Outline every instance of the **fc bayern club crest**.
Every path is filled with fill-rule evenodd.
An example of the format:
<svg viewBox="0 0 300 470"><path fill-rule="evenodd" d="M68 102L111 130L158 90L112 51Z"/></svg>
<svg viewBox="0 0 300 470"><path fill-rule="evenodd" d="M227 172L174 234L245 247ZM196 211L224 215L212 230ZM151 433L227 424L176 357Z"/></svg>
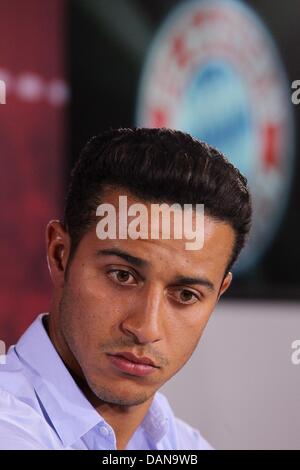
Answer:
<svg viewBox="0 0 300 470"><path fill-rule="evenodd" d="M289 196L294 157L294 125L290 97L290 89L280 57L270 34L252 9L237 0L195 0L183 2L169 15L157 33L146 57L139 88L137 103L136 125L146 127L166 127L183 130L221 150L236 167L247 177L252 195L254 216L250 239L235 268L235 272L244 272L257 263L271 243L281 224Z"/></svg>

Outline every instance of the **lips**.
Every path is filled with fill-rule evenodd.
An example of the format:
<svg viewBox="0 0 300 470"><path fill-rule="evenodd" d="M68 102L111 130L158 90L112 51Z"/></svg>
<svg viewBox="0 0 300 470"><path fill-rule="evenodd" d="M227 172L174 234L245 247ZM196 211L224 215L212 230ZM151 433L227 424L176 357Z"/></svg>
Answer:
<svg viewBox="0 0 300 470"><path fill-rule="evenodd" d="M106 354L114 368L118 370L129 375L134 376L142 377L153 373L158 370L158 366L155 366L153 362L150 358L144 357L138 357L131 353L125 352L113 354Z"/></svg>
<svg viewBox="0 0 300 470"><path fill-rule="evenodd" d="M151 359L147 357L138 357L133 354L129 352L122 352L114 354L114 356L119 356L123 357L128 360L134 363L139 364L149 365L155 367L157 367Z"/></svg>

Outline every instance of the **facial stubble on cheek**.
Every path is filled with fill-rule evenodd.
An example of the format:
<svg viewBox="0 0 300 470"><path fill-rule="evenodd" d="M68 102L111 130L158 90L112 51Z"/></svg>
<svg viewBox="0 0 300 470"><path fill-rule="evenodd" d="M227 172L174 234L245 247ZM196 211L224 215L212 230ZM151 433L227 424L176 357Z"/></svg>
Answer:
<svg viewBox="0 0 300 470"><path fill-rule="evenodd" d="M98 370L92 370L93 366L89 362L89 358L84 349L88 349L87 345L83 344L81 323L85 315L84 307L80 307L80 299L74 297L68 285L66 283L59 305L59 320L60 336L67 346L74 358L81 372L80 377L69 368L69 370L74 379L85 394L88 399L92 392L100 401L121 406L133 406L141 404L149 400L156 391L148 390L142 390L141 384L134 384L132 377L120 376L119 380L109 382L109 378ZM100 352L101 348L99 345L99 360L101 357ZM96 356L98 351L95 351Z"/></svg>

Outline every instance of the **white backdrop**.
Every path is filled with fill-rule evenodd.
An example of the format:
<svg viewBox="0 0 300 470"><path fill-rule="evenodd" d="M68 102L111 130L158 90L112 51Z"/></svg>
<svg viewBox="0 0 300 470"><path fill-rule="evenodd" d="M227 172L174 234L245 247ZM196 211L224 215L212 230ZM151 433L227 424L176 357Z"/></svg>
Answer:
<svg viewBox="0 0 300 470"><path fill-rule="evenodd" d="M177 415L198 429L215 449L300 449L300 365L294 365L291 360L292 351L291 344L295 339L300 339L300 303L221 301L210 320L197 349L190 361L162 390L167 396Z"/></svg>

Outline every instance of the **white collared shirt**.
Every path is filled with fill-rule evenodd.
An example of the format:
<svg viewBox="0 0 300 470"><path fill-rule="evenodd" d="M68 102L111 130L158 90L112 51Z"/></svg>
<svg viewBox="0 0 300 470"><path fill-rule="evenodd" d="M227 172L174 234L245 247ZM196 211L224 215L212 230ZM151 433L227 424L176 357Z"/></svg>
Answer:
<svg viewBox="0 0 300 470"><path fill-rule="evenodd" d="M15 345L9 349L6 359L6 364L0 364L0 449L55 449L116 450L116 439L114 431L111 427L92 406L80 390L62 361L48 336L43 325L42 318L44 314L40 314ZM126 450L169 450L173 449L196 450L207 450L211 448L197 430L175 417L165 396L157 392L145 417L128 443Z"/></svg>

